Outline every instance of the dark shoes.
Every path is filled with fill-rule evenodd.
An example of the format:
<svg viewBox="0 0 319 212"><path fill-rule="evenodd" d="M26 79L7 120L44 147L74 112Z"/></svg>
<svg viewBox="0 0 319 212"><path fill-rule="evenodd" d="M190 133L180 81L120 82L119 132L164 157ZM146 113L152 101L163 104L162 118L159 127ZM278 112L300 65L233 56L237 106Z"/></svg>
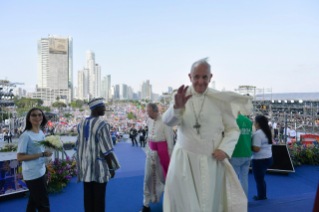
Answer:
<svg viewBox="0 0 319 212"><path fill-rule="evenodd" d="M143 209L139 212L150 212L150 210L151 212L150 207L143 206Z"/></svg>
<svg viewBox="0 0 319 212"><path fill-rule="evenodd" d="M253 196L253 199L256 201L260 200L264 200L268 198L266 197L265 197L262 199L258 199L258 197L257 196Z"/></svg>

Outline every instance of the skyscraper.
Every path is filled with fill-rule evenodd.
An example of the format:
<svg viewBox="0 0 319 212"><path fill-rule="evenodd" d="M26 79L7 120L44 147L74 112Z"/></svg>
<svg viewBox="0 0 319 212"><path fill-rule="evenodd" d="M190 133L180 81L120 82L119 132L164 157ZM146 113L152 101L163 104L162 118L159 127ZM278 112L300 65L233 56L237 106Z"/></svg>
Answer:
<svg viewBox="0 0 319 212"><path fill-rule="evenodd" d="M82 100L84 99L88 99L89 89L89 70L84 68L83 66L83 70L78 71L78 96L77 98Z"/></svg>
<svg viewBox="0 0 319 212"><path fill-rule="evenodd" d="M120 98L121 100L125 100L128 99L127 92L127 85L126 84L122 84L120 90Z"/></svg>
<svg viewBox="0 0 319 212"><path fill-rule="evenodd" d="M93 51L89 50L87 50L86 53L86 62L88 73L87 80L88 84L88 88L87 92L89 96L90 99L101 97L101 88L102 90L101 83L101 67L100 65L95 63L95 54Z"/></svg>
<svg viewBox="0 0 319 212"><path fill-rule="evenodd" d="M42 38L38 40L38 85L35 92L32 97L35 98L39 98L43 100L45 105L50 105L56 101L56 96L67 103L72 101L73 95L73 44L72 37L63 37L55 35L49 35L48 38Z"/></svg>
<svg viewBox="0 0 319 212"><path fill-rule="evenodd" d="M168 93L172 93L173 92L173 88L172 87L168 87Z"/></svg>
<svg viewBox="0 0 319 212"><path fill-rule="evenodd" d="M95 99L97 97L101 97L101 66L100 66L97 64L95 64L95 97L94 95Z"/></svg>
<svg viewBox="0 0 319 212"><path fill-rule="evenodd" d="M141 91L141 99L147 99L151 100L152 98L152 85L151 85L149 80L144 81L146 82L143 81L140 87Z"/></svg>
<svg viewBox="0 0 319 212"><path fill-rule="evenodd" d="M111 75L108 75L104 77L102 81L102 92L101 94L103 98L107 101L109 101L111 97Z"/></svg>
<svg viewBox="0 0 319 212"><path fill-rule="evenodd" d="M120 85L115 85L114 88L114 99L120 99Z"/></svg>
<svg viewBox="0 0 319 212"><path fill-rule="evenodd" d="M95 60L95 53L93 51L87 50L86 54L86 58L87 68L89 71L89 78L88 76L89 84L89 92L90 98L94 98L96 95L96 93L95 93L97 89L96 88L96 77Z"/></svg>
<svg viewBox="0 0 319 212"><path fill-rule="evenodd" d="M130 86L128 86L127 89L127 99L133 99L133 95L134 91L133 93L133 88Z"/></svg>

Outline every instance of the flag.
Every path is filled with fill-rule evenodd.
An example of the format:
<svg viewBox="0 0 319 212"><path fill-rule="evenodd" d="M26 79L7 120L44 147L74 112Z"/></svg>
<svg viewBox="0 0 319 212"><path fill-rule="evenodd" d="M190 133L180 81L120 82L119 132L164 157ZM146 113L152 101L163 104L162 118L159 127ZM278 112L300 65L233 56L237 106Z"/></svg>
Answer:
<svg viewBox="0 0 319 212"><path fill-rule="evenodd" d="M67 125L67 123L66 123L62 121L61 120L60 124L65 125Z"/></svg>
<svg viewBox="0 0 319 212"><path fill-rule="evenodd" d="M54 126L53 125L51 121L48 121L48 126L50 127Z"/></svg>

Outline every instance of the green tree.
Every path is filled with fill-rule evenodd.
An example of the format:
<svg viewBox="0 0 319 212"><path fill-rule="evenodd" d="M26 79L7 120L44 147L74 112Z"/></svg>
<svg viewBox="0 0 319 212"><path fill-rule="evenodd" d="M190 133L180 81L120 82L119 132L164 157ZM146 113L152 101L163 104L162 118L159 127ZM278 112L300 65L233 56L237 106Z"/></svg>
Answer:
<svg viewBox="0 0 319 212"><path fill-rule="evenodd" d="M69 113L65 113L64 116L67 118L73 117L73 115Z"/></svg>
<svg viewBox="0 0 319 212"><path fill-rule="evenodd" d="M130 112L127 116L128 119L132 120L133 119L137 119L137 117L134 113L133 115L133 112Z"/></svg>
<svg viewBox="0 0 319 212"><path fill-rule="evenodd" d="M59 108L66 107L66 104L62 102L55 102L51 105L54 107Z"/></svg>
<svg viewBox="0 0 319 212"><path fill-rule="evenodd" d="M58 97L57 95L56 100L59 101L60 99L59 95Z"/></svg>
<svg viewBox="0 0 319 212"><path fill-rule="evenodd" d="M38 108L44 111L49 112L51 111L51 108L50 107L46 107L42 106L40 107Z"/></svg>

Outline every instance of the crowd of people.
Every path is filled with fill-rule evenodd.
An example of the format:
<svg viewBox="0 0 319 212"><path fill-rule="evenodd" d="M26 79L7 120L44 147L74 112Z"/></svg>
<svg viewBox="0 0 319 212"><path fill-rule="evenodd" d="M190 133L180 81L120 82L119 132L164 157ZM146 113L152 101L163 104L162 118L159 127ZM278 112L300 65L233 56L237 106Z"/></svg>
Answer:
<svg viewBox="0 0 319 212"><path fill-rule="evenodd" d="M263 115L256 115L252 122L248 117L253 109L250 97L233 93L219 92L207 87L212 77L209 63L204 59L194 63L189 74L191 86L182 86L174 93L174 97L165 113L161 114L157 104L149 102L144 111L131 104L116 104L110 107L113 112L108 115L102 98L93 99L88 104L90 108L89 115L85 112L77 114L70 125L64 126L59 122L51 122L51 126L46 127L48 122L42 110L35 108L29 111L26 118L26 126L19 140L17 159L23 162L23 167L33 167L28 169L21 168L30 192L29 200L26 211L50 211L49 197L46 190L44 158L51 155L42 148L33 145L33 141L38 141L44 138L45 133L52 133L53 128L57 131L69 130L75 126L79 134L75 145L78 174L77 182L83 182L84 211L105 211L105 196L107 185L121 166L116 156L114 147L121 136L121 132L126 132L132 142L132 146L146 147L146 159L143 192L143 207L140 212L150 212L150 203L159 203L164 192L163 212L226 211L231 208L236 211L241 212L247 211L248 185L248 174L250 164L256 184L256 194L252 197L257 201L267 199L267 189L265 177L266 171L273 163L272 150L273 139L285 134L280 123L270 121ZM137 120L130 120L126 115L133 111L137 116ZM293 130L289 128L288 135L293 138L297 136Z"/></svg>

